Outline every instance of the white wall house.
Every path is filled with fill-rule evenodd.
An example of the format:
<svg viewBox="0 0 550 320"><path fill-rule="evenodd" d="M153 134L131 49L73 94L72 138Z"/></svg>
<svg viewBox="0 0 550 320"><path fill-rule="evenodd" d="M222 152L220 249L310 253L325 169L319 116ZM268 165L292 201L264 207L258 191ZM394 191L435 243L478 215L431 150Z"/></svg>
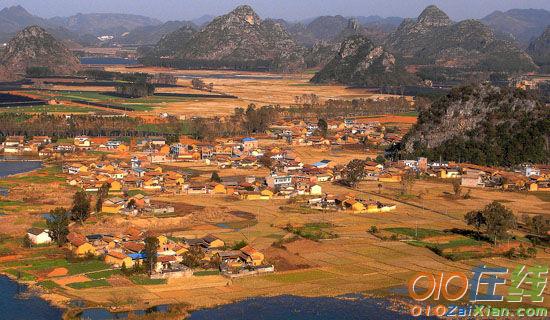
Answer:
<svg viewBox="0 0 550 320"><path fill-rule="evenodd" d="M52 239L49 235L49 230L45 229L37 228L30 228L27 233L28 236L30 240L33 244L44 244L51 243Z"/></svg>

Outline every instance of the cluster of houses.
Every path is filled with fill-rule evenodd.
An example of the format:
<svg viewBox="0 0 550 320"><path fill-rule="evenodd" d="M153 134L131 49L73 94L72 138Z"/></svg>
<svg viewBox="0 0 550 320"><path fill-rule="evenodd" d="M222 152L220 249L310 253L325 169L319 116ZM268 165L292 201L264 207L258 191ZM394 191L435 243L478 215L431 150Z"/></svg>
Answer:
<svg viewBox="0 0 550 320"><path fill-rule="evenodd" d="M331 195L326 195L322 197L314 198L308 200L308 207L317 210L339 210L348 211L354 213L379 213L392 211L396 209L396 204L388 204L377 201L360 199L352 194L346 194L337 196Z"/></svg>
<svg viewBox="0 0 550 320"><path fill-rule="evenodd" d="M344 119L335 119L327 121L327 130L332 134L325 136L319 135L319 128L317 122L309 122L301 120L282 121L270 127L270 132L275 138L284 139L294 146L336 146L356 144L362 141L368 141L370 145L377 146L386 145L390 145L401 140L404 133L400 132L394 132L382 124L371 119L367 118L348 118Z"/></svg>
<svg viewBox="0 0 550 320"><path fill-rule="evenodd" d="M47 136L33 136L30 140L26 140L24 136L8 136L5 140L0 146L0 152L6 155L17 155L38 154L40 150L51 143L51 138Z"/></svg>
<svg viewBox="0 0 550 320"><path fill-rule="evenodd" d="M415 160L401 160L396 163L392 163L386 164L386 167L391 166L392 170L398 169L402 170L401 174L407 170L432 177L444 179L460 179L461 186L473 188L496 188L513 191L550 191L550 166L546 165L538 165L524 164L517 167L512 170L494 167L481 166L467 163L457 163L438 161L430 162L425 158L419 158ZM366 168L368 176L375 176L376 170ZM384 178L378 177L379 181L389 182Z"/></svg>
<svg viewBox="0 0 550 320"><path fill-rule="evenodd" d="M201 238L179 239L175 240L163 235L158 235L131 227L119 235L103 234L93 234L85 235L75 232L70 232L67 236L66 248L78 257L94 256L101 257L105 263L110 265L114 268L131 268L136 264L143 264L146 258L145 247L145 238L155 236L158 240L157 260L153 277L164 278L189 276L193 274L193 270L185 264L185 256L192 248L199 249L204 254L200 262L202 266L208 268L213 266L212 262L217 261L217 266L223 274L234 276L274 271L273 266L265 264L265 255L248 245L238 250L228 250L224 241L217 237L210 234ZM50 244L52 240L47 229L31 228L27 232L27 236L34 245Z"/></svg>

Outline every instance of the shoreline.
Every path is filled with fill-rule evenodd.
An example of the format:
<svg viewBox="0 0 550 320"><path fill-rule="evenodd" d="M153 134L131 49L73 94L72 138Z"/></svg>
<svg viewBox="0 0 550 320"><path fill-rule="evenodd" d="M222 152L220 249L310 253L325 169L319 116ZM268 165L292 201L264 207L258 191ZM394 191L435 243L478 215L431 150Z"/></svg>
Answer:
<svg viewBox="0 0 550 320"><path fill-rule="evenodd" d="M0 176L0 179L10 178L17 177L21 175L23 175L31 173L44 167L45 162L44 161L39 159L37 160L21 160L5 161L0 159L0 163L4 162L6 163L25 162L39 162L41 165L37 168L33 169L23 172L9 174L2 176Z"/></svg>
<svg viewBox="0 0 550 320"><path fill-rule="evenodd" d="M87 310L94 309L102 309L110 313L127 313L141 311L146 311L153 308L161 306L166 306L169 308L176 308L176 311L159 311L158 314L165 316L165 319L170 319L178 317L173 319L186 319L194 312L202 310L214 309L242 302L250 299L265 298L274 298L286 296L292 296L300 298L326 298L346 300L366 299L373 300L383 300L389 304L385 308L391 311L406 315L406 306L410 306L410 302L404 297L390 292L392 288L390 287L374 291L352 292L341 294L318 294L308 295L296 293L278 293L254 295L230 299L222 303L193 304L187 303L177 303L151 304L146 300L138 305L127 305L115 307L98 304L88 300L77 298L86 303L86 307L71 307L67 303L73 299L70 295L63 293L51 292L37 285L38 281L20 281L15 276L0 270L0 276L4 276L17 284L26 286L31 295L45 301L52 307L62 310L62 320L74 319L75 316Z"/></svg>

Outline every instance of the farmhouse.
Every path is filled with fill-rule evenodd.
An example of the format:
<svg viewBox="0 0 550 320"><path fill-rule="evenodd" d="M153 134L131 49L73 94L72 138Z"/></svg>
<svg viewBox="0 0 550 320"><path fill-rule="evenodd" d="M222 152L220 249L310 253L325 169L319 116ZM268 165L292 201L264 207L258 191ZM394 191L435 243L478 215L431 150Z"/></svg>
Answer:
<svg viewBox="0 0 550 320"><path fill-rule="evenodd" d="M49 230L45 229L37 228L31 228L27 230L27 235L29 239L32 243L37 245L42 244L47 244L52 242L52 240L49 234Z"/></svg>

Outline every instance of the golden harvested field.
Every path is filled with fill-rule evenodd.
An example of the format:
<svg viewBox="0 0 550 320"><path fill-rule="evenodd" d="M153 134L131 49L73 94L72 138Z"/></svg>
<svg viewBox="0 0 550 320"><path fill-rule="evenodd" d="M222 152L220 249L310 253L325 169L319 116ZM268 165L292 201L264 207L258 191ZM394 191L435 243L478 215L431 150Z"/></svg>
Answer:
<svg viewBox="0 0 550 320"><path fill-rule="evenodd" d="M395 97L391 95L374 94L365 89L353 89L338 85L318 85L310 84L309 79L314 75L305 73L297 74L274 74L254 72L221 71L203 70L177 70L162 68L147 67L141 68L109 67L108 71L130 72L168 73L180 76L199 77L205 82L214 84L214 92L237 96L239 99L199 99L192 101L184 101L180 103L168 103L163 107L156 110L184 116L200 115L226 115L232 113L235 107L245 107L251 103L258 105L276 105L287 106L295 102L294 97L305 94L315 94L323 101L330 99L343 99L366 98L373 99ZM182 85L190 86L191 79L180 79L178 83Z"/></svg>

